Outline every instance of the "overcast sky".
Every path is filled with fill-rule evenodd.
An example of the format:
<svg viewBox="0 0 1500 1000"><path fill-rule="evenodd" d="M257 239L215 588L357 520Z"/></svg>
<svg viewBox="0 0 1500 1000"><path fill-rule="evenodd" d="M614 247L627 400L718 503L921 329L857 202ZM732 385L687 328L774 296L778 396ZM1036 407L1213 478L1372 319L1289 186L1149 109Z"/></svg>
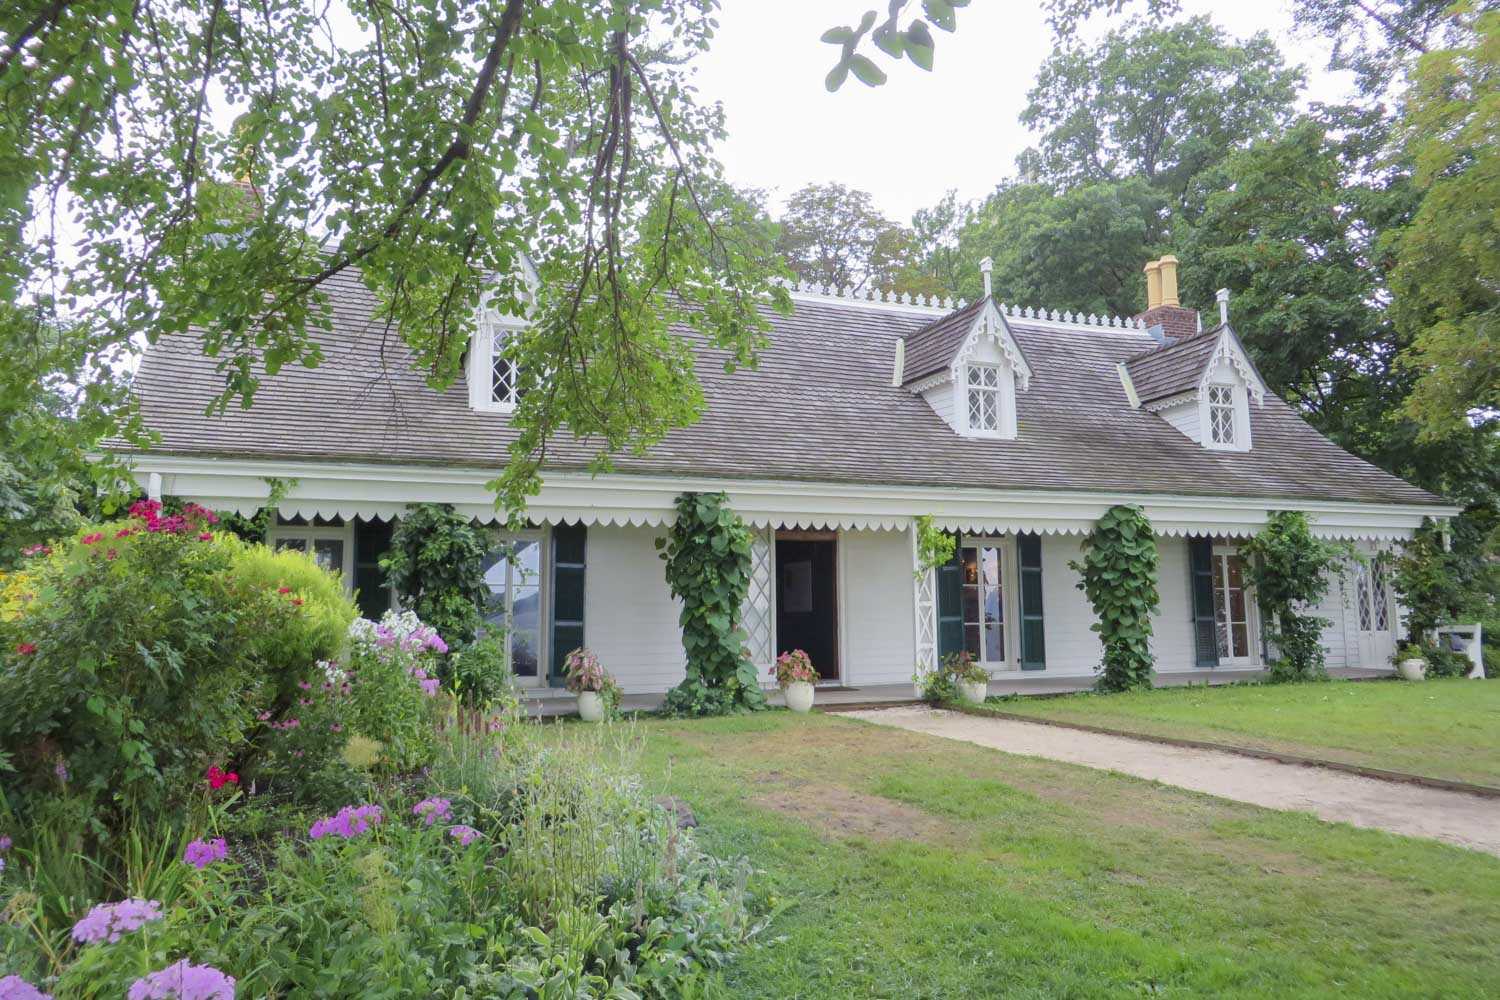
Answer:
<svg viewBox="0 0 1500 1000"><path fill-rule="evenodd" d="M852 77L837 94L829 94L822 83L839 49L817 40L828 26L856 23L864 9L886 6L871 0L723 0L720 32L710 53L699 61L698 84L704 98L724 102L730 137L719 151L733 183L769 189L775 212L790 193L807 183L836 181L871 192L881 210L896 221L909 222L913 210L936 203L947 189L956 188L963 199L982 197L1013 171L1015 156L1035 140L1017 121L1040 64L1053 44L1040 4L1011 0L976 0L959 12L957 33L936 32L935 68L931 73L877 55L890 80L881 88L867 88ZM1349 76L1326 72L1327 44L1293 33L1291 0L1183 0L1184 16L1205 12L1236 38L1268 30L1290 64L1303 63L1310 78L1305 100L1338 101L1353 92Z"/></svg>

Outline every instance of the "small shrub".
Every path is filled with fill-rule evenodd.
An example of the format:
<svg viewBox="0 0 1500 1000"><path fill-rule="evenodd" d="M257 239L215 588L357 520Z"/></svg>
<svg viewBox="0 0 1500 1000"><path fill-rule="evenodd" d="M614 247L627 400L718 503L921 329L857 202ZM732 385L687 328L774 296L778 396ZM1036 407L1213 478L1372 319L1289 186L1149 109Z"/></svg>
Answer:
<svg viewBox="0 0 1500 1000"><path fill-rule="evenodd" d="M1104 649L1097 686L1100 691L1113 692L1152 687L1153 659L1149 643L1153 632L1151 616L1160 603L1157 585L1158 555L1152 525L1142 509L1135 505L1117 505L1106 511L1083 542L1083 561L1070 564L1081 575L1077 586L1086 593L1097 618L1091 629L1099 634Z"/></svg>
<svg viewBox="0 0 1500 1000"><path fill-rule="evenodd" d="M1269 667L1269 679L1274 682L1313 680L1326 678L1325 655L1321 634L1330 622L1310 612L1329 590L1329 573L1339 567L1350 554L1349 547L1326 542L1313 536L1306 513L1295 511L1275 511L1270 514L1265 527L1241 546L1248 586L1254 587L1269 638L1279 653Z"/></svg>
<svg viewBox="0 0 1500 1000"><path fill-rule="evenodd" d="M350 686L345 728L381 743L384 763L394 770L409 770L429 763L433 752L432 703L440 685L436 674L437 657L448 650L440 636L413 613L390 611L378 623L358 618L349 628L349 649L343 662L331 666L344 671Z"/></svg>
<svg viewBox="0 0 1500 1000"><path fill-rule="evenodd" d="M463 704L474 706L482 706L512 697L515 690L515 679L508 660L503 636L491 634L477 640L450 655L445 669L440 671L446 686L455 691Z"/></svg>
<svg viewBox="0 0 1500 1000"><path fill-rule="evenodd" d="M924 702L936 706L958 701L960 698L955 677L945 669L925 670L919 665L913 678L918 690L919 696Z"/></svg>
<svg viewBox="0 0 1500 1000"><path fill-rule="evenodd" d="M976 661L971 653L965 650L948 653L943 659L942 670L956 681L975 683L989 682L989 674L981 664Z"/></svg>
<svg viewBox="0 0 1500 1000"><path fill-rule="evenodd" d="M1437 678L1466 677L1473 665L1468 656L1440 645L1424 644L1420 648L1420 654L1427 662L1427 676Z"/></svg>

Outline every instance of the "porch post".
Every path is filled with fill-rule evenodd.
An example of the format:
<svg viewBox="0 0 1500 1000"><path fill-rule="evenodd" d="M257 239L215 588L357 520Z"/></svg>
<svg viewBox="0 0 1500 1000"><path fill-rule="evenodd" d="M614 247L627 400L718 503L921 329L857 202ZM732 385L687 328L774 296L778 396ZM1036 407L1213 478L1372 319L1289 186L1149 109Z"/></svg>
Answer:
<svg viewBox="0 0 1500 1000"><path fill-rule="evenodd" d="M923 672L936 670L937 662L936 582L934 569L922 569L920 565L917 525L914 518L908 528L913 573L914 643L914 663Z"/></svg>

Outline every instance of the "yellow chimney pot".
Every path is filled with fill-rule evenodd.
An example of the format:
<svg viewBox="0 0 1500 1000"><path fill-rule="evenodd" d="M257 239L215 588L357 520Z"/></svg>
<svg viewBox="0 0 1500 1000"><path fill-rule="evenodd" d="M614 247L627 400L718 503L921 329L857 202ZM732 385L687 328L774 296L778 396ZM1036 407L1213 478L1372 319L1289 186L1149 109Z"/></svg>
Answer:
<svg viewBox="0 0 1500 1000"><path fill-rule="evenodd" d="M1177 276L1178 259L1172 254L1162 256L1159 261L1160 271L1160 304L1167 306L1180 306Z"/></svg>
<svg viewBox="0 0 1500 1000"><path fill-rule="evenodd" d="M1153 309L1162 304L1162 288L1161 261L1152 261L1143 266L1146 277L1147 293L1147 310Z"/></svg>

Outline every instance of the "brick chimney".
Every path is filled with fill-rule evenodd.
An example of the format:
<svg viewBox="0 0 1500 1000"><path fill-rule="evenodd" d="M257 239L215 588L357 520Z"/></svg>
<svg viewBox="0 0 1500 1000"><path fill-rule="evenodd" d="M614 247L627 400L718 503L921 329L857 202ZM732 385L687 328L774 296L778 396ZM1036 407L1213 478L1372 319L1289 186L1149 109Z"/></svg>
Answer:
<svg viewBox="0 0 1500 1000"><path fill-rule="evenodd" d="M1178 296L1177 271L1178 259L1169 253L1158 260L1147 263L1144 268L1147 287L1147 309L1135 317L1143 322L1153 337L1165 344L1190 337L1200 331L1198 311L1181 306Z"/></svg>

